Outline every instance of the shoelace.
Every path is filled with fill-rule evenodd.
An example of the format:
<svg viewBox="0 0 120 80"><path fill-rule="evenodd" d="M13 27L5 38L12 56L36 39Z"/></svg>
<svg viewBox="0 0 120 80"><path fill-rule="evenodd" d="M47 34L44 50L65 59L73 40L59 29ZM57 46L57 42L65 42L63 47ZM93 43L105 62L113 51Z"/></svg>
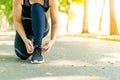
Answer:
<svg viewBox="0 0 120 80"><path fill-rule="evenodd" d="M33 54L36 55L41 55L41 48L37 47L35 49L36 53L40 53L38 54Z"/></svg>

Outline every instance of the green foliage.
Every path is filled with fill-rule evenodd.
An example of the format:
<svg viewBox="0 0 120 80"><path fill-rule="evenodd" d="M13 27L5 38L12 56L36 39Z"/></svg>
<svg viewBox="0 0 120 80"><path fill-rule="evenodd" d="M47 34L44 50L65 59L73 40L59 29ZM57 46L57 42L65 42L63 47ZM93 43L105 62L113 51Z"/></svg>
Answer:
<svg viewBox="0 0 120 80"><path fill-rule="evenodd" d="M69 15L69 20L71 20L76 16L74 12L70 12Z"/></svg>
<svg viewBox="0 0 120 80"><path fill-rule="evenodd" d="M12 14L12 0L0 0L0 14L4 14L7 18L10 25L14 24L13 23L13 21L12 17L13 19Z"/></svg>
<svg viewBox="0 0 120 80"><path fill-rule="evenodd" d="M58 7L60 12L64 12L67 13L68 8L71 4L72 3L74 2L78 4L81 4L85 1L83 0L58 0L59 2L59 6Z"/></svg>
<svg viewBox="0 0 120 80"><path fill-rule="evenodd" d="M84 3L84 0L72 0L72 2L76 2L74 3L80 4Z"/></svg>

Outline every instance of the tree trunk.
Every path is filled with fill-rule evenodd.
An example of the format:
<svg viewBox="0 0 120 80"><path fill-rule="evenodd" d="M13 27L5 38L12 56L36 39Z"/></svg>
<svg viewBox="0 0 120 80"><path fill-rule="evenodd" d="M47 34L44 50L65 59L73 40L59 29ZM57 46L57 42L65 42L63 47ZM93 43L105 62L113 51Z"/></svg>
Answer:
<svg viewBox="0 0 120 80"><path fill-rule="evenodd" d="M69 20L70 13L69 15L70 5L70 4L67 0L67 14L68 18L67 21L66 32L69 33L69 22L70 18Z"/></svg>
<svg viewBox="0 0 120 80"><path fill-rule="evenodd" d="M110 9L110 35L115 35L119 34L117 27L117 23L115 17L115 13L114 9L115 3L114 5L115 1L116 0L109 0L110 2L109 1Z"/></svg>
<svg viewBox="0 0 120 80"><path fill-rule="evenodd" d="M88 0L84 0L84 15L83 22L83 26L82 33L88 33Z"/></svg>
<svg viewBox="0 0 120 80"><path fill-rule="evenodd" d="M105 6L106 0L104 0L104 1L101 14L100 16L99 25L99 31L101 31L102 23L104 10Z"/></svg>

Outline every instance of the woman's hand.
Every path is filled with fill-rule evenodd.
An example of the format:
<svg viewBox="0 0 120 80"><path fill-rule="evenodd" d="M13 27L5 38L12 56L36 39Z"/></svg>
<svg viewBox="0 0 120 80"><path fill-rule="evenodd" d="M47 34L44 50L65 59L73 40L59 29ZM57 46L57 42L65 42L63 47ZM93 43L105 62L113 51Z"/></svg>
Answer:
<svg viewBox="0 0 120 80"><path fill-rule="evenodd" d="M34 50L33 43L32 44L31 40L27 39L25 42L25 45L28 53L31 54L32 54Z"/></svg>
<svg viewBox="0 0 120 80"><path fill-rule="evenodd" d="M54 42L54 41L51 40L43 44L42 49L42 54L46 54L48 51L49 53L49 51L51 48Z"/></svg>

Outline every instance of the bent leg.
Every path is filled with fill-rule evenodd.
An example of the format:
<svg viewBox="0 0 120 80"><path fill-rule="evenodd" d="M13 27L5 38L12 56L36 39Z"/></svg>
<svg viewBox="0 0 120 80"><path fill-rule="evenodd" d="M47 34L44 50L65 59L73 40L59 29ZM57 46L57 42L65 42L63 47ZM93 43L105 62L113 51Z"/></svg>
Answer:
<svg viewBox="0 0 120 80"><path fill-rule="evenodd" d="M42 49L41 48L42 43L42 39L46 36L49 30L50 29L46 30L46 19L47 21L44 9L39 3L36 3L32 5L32 10L31 11L32 17L31 15L32 19L32 27L34 38L33 42L34 40L34 45L35 47L31 61L31 63L43 63L44 62L44 58L41 53Z"/></svg>
<svg viewBox="0 0 120 80"><path fill-rule="evenodd" d="M34 38L34 45L37 46L41 46L42 42L43 34L44 36L45 24L45 12L43 8L40 4L36 3L32 5L31 14L32 12L32 27Z"/></svg>
<svg viewBox="0 0 120 80"><path fill-rule="evenodd" d="M15 40L15 45L14 46L16 55L21 59L24 60L28 59L30 56L30 54L28 54L24 43L23 41L17 32L16 31ZM31 39L33 38L29 36L30 41Z"/></svg>

